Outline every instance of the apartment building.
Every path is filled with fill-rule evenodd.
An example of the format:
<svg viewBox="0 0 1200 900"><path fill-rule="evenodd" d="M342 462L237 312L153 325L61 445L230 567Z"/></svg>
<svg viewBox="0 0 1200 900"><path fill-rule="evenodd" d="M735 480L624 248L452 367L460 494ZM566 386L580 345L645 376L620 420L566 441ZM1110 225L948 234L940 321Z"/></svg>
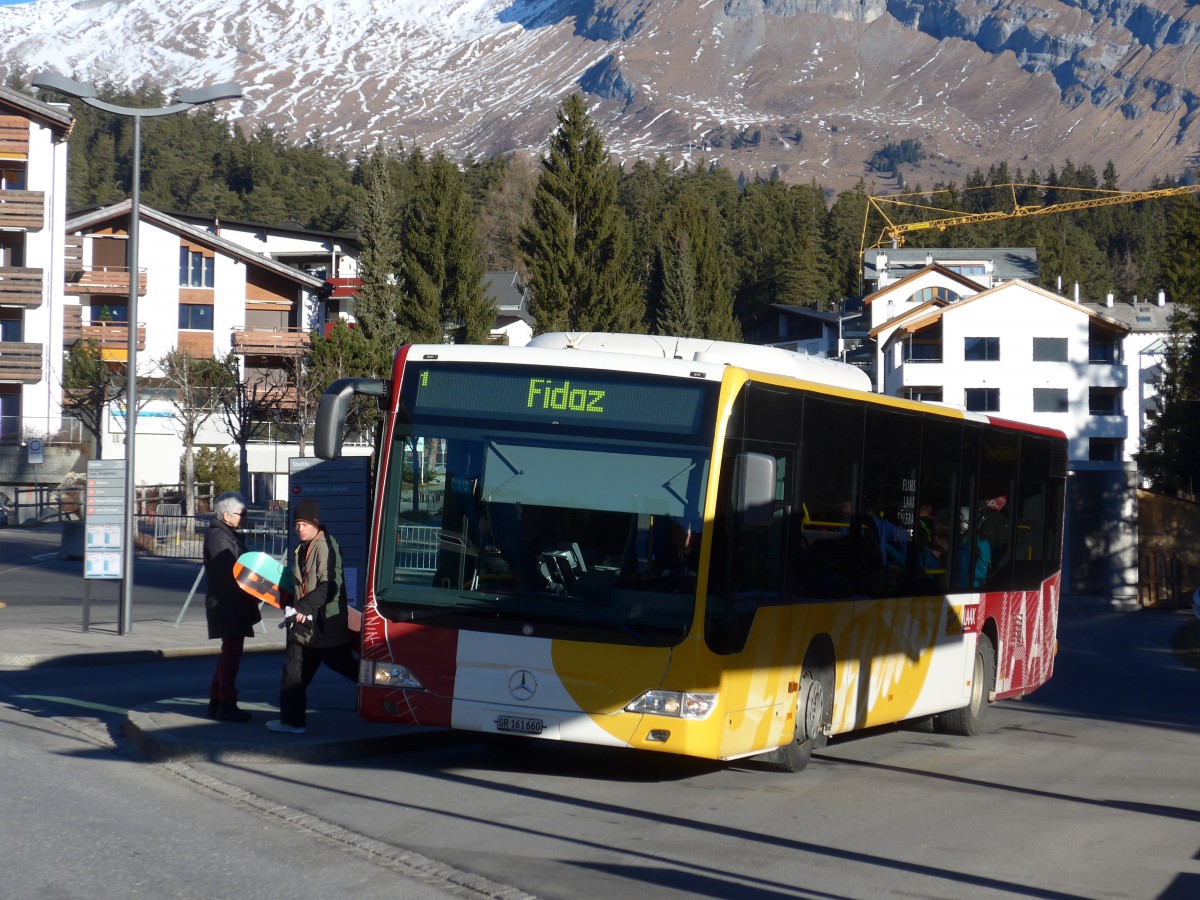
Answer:
<svg viewBox="0 0 1200 900"><path fill-rule="evenodd" d="M144 205L140 207L139 269L132 273L126 262L131 203L126 202L83 212L66 221L65 305L60 323L68 346L78 340L96 341L103 358L115 365L126 365L128 327L137 327L138 373L152 385L159 373L155 363L176 347L198 357L223 356L231 351L239 356L245 381L293 382L294 361L308 349L311 329L319 326L319 302L325 290L325 280L249 250L233 242ZM170 404L153 398L152 386L146 406L138 411L137 483L172 483L178 480L178 462L182 451ZM120 403L112 408L105 427L105 458L123 455L125 415ZM127 306L131 279L137 277L137 322L130 324ZM200 442L229 446L229 437L215 430Z"/></svg>
<svg viewBox="0 0 1200 900"><path fill-rule="evenodd" d="M1086 303L1087 307L1100 315L1126 325L1129 330L1123 342L1122 355L1128 370L1128 383L1123 396L1100 398L1103 405L1093 410L1093 414L1124 414L1128 420L1127 434L1123 446L1114 447L1114 459L1132 459L1141 447L1141 437L1148 424L1150 414L1157 409L1158 383L1163 373L1163 363L1175 305L1160 291L1155 299L1148 300L1134 296L1131 302L1118 302L1111 293L1100 303ZM1116 404L1111 410L1106 403Z"/></svg>
<svg viewBox="0 0 1200 900"><path fill-rule="evenodd" d="M59 384L63 349L61 329L53 326L61 318L63 302L63 226L66 206L67 142L74 120L63 106L46 103L0 86L0 443L17 446L30 437L43 438L58 431L61 423ZM6 458L0 483L21 468Z"/></svg>
<svg viewBox="0 0 1200 900"><path fill-rule="evenodd" d="M327 283L326 293L321 296L317 317L321 322L354 321L354 296L359 286L358 267L361 246L355 236L304 228L295 221L278 225L189 214L171 213L172 217L253 252L302 271Z"/></svg>
<svg viewBox="0 0 1200 900"><path fill-rule="evenodd" d="M952 302L929 301L875 328L870 334L877 342L878 383L881 393L949 404L1064 431L1069 437L1069 457L1074 460L1121 462L1129 427L1121 402L1129 382L1122 343L1130 328L1083 305L1022 281L1012 281Z"/></svg>

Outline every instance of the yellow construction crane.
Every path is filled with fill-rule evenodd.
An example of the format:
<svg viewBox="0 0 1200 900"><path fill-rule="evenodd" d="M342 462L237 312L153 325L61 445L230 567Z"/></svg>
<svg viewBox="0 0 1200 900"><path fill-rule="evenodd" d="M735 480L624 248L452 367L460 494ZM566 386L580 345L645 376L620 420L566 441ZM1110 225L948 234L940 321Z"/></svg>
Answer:
<svg viewBox="0 0 1200 900"><path fill-rule="evenodd" d="M981 190L1009 192L1012 202L1011 209L977 213L965 213L946 209L907 199L916 198L928 201L940 194L953 193L948 190L886 196L868 196L861 242L859 251L883 247L887 242L893 247L902 247L906 234L933 229L941 231L954 226L1053 214L1177 196L1200 191L1200 185L1195 185L1133 192L1014 183L956 190L958 195ZM1022 205L1017 198L1018 189L1030 189L1040 192L1052 190L1057 193L1071 192L1089 195L1082 199L1043 205ZM885 206L895 209L916 210L920 214L933 216L919 221L895 223L885 210ZM886 222L875 242L868 247L866 243L872 209Z"/></svg>

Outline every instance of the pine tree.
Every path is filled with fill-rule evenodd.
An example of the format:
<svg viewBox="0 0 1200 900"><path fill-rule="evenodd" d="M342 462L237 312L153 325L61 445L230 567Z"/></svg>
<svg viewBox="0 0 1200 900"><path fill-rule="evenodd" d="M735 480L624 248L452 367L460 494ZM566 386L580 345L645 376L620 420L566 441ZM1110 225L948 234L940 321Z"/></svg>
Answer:
<svg viewBox="0 0 1200 900"><path fill-rule="evenodd" d="M660 242L659 253L663 284L661 302L656 319L656 330L657 334L681 337L703 337L697 310L695 272L691 254L689 236L682 227L677 226L672 234Z"/></svg>
<svg viewBox="0 0 1200 900"><path fill-rule="evenodd" d="M312 390L313 394L307 399L311 408L316 408L319 403L319 395L334 382L345 377L380 377L371 367L372 353L362 329L338 321L324 334L313 332L305 366L307 378L300 388ZM347 428L352 432L368 434L378 418L378 404L371 398L355 396L347 420ZM390 370L383 376L390 378Z"/></svg>
<svg viewBox="0 0 1200 900"><path fill-rule="evenodd" d="M862 286L861 276L863 244L866 238L874 239L874 235L863 235L864 219L867 207L867 196L864 182L860 179L853 189L842 192L833 203L828 214L824 240L828 257L831 261L830 278L830 291L837 300L857 297L861 294Z"/></svg>
<svg viewBox="0 0 1200 900"><path fill-rule="evenodd" d="M570 330L641 331L645 310L641 285L634 276L632 239L628 222L617 201L617 178L598 131L589 118L582 98L577 92L568 97L557 114L558 126L553 134L533 198L531 217L521 230L521 256L529 273L533 309L540 331Z"/></svg>
<svg viewBox="0 0 1200 900"><path fill-rule="evenodd" d="M483 268L478 245L475 210L463 173L440 152L427 163L418 151L410 155L409 166L413 192L405 213L400 258L400 282L405 302L401 308L401 320L416 342L439 342L444 339L456 342L485 343L495 322L495 308L483 288Z"/></svg>
<svg viewBox="0 0 1200 900"><path fill-rule="evenodd" d="M731 279L732 259L724 234L724 226L711 192L706 190L703 183L694 181L686 184L683 191L666 216L667 227L673 232L684 235L687 240L687 258L691 265L695 315L698 328L696 336L717 340L736 340L740 338L740 326L733 314L733 291Z"/></svg>
<svg viewBox="0 0 1200 900"><path fill-rule="evenodd" d="M392 159L378 146L363 166L364 199L358 217L362 249L358 264L358 274L362 284L355 298L355 317L361 330L368 356L366 370L374 377L390 378L392 361L398 348L409 340L409 333L401 324L398 317L403 297L396 275L400 265L399 226L400 211Z"/></svg>
<svg viewBox="0 0 1200 900"><path fill-rule="evenodd" d="M1157 406L1144 433L1143 450L1138 455L1139 465L1157 490L1194 496L1200 475L1200 419L1194 414L1200 399L1200 304L1200 275L1192 262L1200 256L1200 205L1193 196L1171 199L1166 240L1164 248L1163 288L1177 305L1158 390Z"/></svg>

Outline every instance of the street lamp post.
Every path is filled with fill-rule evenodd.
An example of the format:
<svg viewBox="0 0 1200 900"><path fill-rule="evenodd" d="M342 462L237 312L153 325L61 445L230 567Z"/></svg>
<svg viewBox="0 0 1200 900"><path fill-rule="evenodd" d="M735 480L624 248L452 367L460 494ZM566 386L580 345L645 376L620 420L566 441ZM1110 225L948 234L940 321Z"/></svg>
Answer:
<svg viewBox="0 0 1200 900"><path fill-rule="evenodd" d="M122 545L122 592L117 633L124 635L132 630L133 565L137 532L135 462L135 441L137 414L137 329L139 250L141 119L185 112L196 106L222 100L241 99L243 90L237 84L227 83L179 93L175 103L159 108L143 108L120 106L99 99L94 84L78 82L48 71L35 75L31 82L34 87L57 92L78 99L95 108L133 119L131 198L128 254L130 282L127 311L127 360L125 470L125 501L126 513Z"/></svg>

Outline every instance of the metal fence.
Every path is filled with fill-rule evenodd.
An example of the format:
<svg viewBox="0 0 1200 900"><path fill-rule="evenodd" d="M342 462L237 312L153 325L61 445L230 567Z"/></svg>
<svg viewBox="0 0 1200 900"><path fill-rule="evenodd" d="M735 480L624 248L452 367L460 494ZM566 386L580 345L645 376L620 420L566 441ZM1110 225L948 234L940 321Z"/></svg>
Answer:
<svg viewBox="0 0 1200 900"><path fill-rule="evenodd" d="M159 558L202 559L205 533L213 520L212 513L190 517L178 514L178 504L160 504L154 514L138 515L135 545L139 555ZM285 513L280 511L249 510L241 532L249 551L262 551L280 560L286 556L289 538Z"/></svg>
<svg viewBox="0 0 1200 900"><path fill-rule="evenodd" d="M440 527L424 526L400 525L397 531L397 556L396 567L403 570L416 571L434 571L436 567L436 560L440 537Z"/></svg>

